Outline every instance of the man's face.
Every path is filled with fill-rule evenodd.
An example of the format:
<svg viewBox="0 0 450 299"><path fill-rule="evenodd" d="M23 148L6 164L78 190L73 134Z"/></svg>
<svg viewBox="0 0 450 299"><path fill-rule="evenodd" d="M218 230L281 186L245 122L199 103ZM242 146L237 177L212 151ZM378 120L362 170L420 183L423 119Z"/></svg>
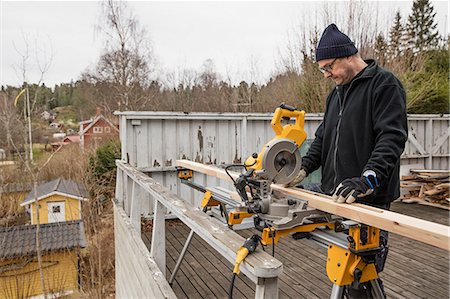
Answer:
<svg viewBox="0 0 450 299"><path fill-rule="evenodd" d="M321 60L318 62L319 68L324 75L325 78L331 78L337 85L341 85L349 83L353 77L353 72L351 71L349 62L347 57L340 58L333 58Z"/></svg>

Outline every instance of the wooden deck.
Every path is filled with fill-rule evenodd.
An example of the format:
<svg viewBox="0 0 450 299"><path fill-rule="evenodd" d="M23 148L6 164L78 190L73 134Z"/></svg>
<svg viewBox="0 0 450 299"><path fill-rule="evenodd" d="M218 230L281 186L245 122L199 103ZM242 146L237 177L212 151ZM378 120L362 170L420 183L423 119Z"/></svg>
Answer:
<svg viewBox="0 0 450 299"><path fill-rule="evenodd" d="M447 251L394 234L390 234L390 251L385 269L380 275L384 283L388 298L449 298L449 255ZM329 298L331 291L331 284L325 272L326 249L309 240L295 240L290 237L281 238L275 250L275 257L283 263L284 269L279 281L280 293L280 298ZM227 298L227 294L232 272L232 265L219 255L205 242L195 235L173 285L173 289L178 298ZM181 222L177 220L166 221L167 271L165 275L169 278L190 230ZM439 223L449 225L450 211L427 206L398 203L393 203L391 210L396 212ZM234 298L254 298L254 284L242 274L235 282ZM150 249L151 232L144 227L142 236L146 245ZM243 237L247 237L255 232L251 230L238 231ZM272 248L267 249L270 253Z"/></svg>

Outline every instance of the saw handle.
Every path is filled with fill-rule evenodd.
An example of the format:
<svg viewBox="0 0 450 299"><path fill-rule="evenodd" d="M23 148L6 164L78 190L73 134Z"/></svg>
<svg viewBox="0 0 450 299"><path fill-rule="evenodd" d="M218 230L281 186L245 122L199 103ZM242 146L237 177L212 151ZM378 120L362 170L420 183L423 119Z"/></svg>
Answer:
<svg viewBox="0 0 450 299"><path fill-rule="evenodd" d="M296 129L303 130L304 124L304 116L305 112L297 110L293 107L283 104L276 109L273 117L271 123L271 125L276 135L282 135L284 128L288 126L288 125L282 126L281 121L282 119L286 119L295 118L295 123L291 126Z"/></svg>
<svg viewBox="0 0 450 299"><path fill-rule="evenodd" d="M290 110L288 111L293 111L297 110L296 108L287 104L283 103L280 105L280 108Z"/></svg>

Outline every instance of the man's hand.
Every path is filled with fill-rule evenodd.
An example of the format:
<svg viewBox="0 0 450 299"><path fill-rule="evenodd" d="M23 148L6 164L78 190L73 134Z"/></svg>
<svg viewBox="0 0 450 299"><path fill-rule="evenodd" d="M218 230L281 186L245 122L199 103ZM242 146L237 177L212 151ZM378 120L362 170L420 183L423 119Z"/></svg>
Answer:
<svg viewBox="0 0 450 299"><path fill-rule="evenodd" d="M292 182L283 185L283 187L285 187L286 188L295 186L306 178L308 174L307 173L305 169L301 168L301 171L300 169L299 173Z"/></svg>
<svg viewBox="0 0 450 299"><path fill-rule="evenodd" d="M374 171L366 171L361 177L357 177L346 179L340 183L337 187L335 192L332 197L333 201L340 203L346 203L350 204L356 201L357 198L361 198L371 194L375 188L379 186L378 180Z"/></svg>

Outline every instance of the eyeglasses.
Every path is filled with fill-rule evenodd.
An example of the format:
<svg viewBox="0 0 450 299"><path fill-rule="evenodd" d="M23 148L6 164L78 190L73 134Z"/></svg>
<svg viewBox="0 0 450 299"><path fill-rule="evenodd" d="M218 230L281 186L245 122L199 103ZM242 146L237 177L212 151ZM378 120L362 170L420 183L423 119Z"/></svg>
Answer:
<svg viewBox="0 0 450 299"><path fill-rule="evenodd" d="M338 58L335 58L332 62L328 64L323 67L319 67L319 70L323 73L327 72L331 73L332 69L333 69L333 65Z"/></svg>

